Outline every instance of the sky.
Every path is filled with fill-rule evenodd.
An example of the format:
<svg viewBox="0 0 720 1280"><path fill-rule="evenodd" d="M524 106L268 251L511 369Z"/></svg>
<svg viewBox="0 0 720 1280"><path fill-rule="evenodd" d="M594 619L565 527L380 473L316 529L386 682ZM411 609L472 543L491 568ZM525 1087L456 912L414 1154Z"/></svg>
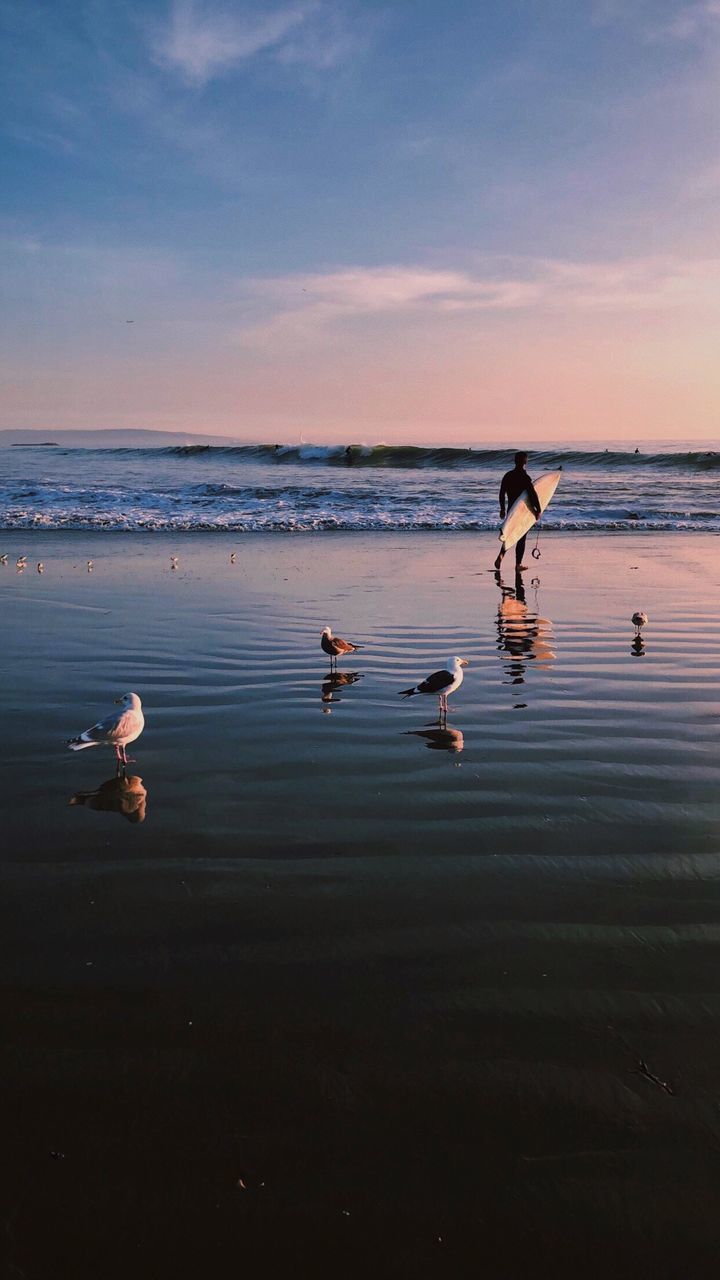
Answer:
<svg viewBox="0 0 720 1280"><path fill-rule="evenodd" d="M1 0L3 205L0 217L2 428L153 428L227 434L253 440L432 442L716 438L720 405L720 0L301 0L253 5L230 0Z"/></svg>

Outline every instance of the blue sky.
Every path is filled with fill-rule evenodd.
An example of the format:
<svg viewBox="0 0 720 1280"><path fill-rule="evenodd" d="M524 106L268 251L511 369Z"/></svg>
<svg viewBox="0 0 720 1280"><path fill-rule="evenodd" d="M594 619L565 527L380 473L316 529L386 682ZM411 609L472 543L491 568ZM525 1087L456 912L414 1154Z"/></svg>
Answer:
<svg viewBox="0 0 720 1280"><path fill-rule="evenodd" d="M709 339L717 340L720 161L720 0L578 0L574 3L338 3L315 0L259 5L180 0L151 4L0 0L3 30L3 211L0 228L5 283L5 426L167 426L267 438L280 430L409 438L473 438L519 428L530 434L594 434L604 424L645 434L698 435L713 432L720 396Z"/></svg>

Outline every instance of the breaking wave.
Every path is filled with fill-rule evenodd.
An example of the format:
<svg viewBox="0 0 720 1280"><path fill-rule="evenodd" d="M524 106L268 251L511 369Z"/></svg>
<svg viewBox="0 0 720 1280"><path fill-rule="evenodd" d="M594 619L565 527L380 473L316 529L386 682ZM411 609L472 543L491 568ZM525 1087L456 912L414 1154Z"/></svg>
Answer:
<svg viewBox="0 0 720 1280"><path fill-rule="evenodd" d="M216 461L253 461L274 464L304 464L315 466L417 469L459 469L508 468L512 451L507 449L454 448L404 445L252 445L220 446L194 444L149 448L57 449L60 454L101 454L149 460L153 457ZM642 453L609 449L594 450L533 449L531 455L534 471L569 467L618 470L655 469L665 471L697 471L720 470L720 452L711 450Z"/></svg>

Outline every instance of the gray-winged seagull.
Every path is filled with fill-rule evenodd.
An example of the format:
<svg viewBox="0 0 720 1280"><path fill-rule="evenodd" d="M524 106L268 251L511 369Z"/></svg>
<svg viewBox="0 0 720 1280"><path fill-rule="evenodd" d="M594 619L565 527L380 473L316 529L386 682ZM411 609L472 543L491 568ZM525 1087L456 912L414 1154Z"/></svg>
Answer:
<svg viewBox="0 0 720 1280"><path fill-rule="evenodd" d="M124 765L131 762L126 755L126 747L140 736L144 728L144 719L140 697L135 692L130 692L117 699L121 709L112 713L76 737L69 740L67 744L69 748L76 751L96 746L105 745L114 747L117 761Z"/></svg>
<svg viewBox="0 0 720 1280"><path fill-rule="evenodd" d="M447 697L461 686L464 677L463 668L469 665L467 660L457 656L450 658L446 668L435 672L420 683L412 688L401 691L399 696L410 697L419 694L438 696L441 716L448 713Z"/></svg>

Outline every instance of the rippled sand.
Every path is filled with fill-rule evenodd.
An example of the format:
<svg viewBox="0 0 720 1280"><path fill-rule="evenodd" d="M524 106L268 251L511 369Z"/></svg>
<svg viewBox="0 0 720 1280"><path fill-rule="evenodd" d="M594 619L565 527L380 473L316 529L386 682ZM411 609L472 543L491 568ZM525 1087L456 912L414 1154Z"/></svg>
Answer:
<svg viewBox="0 0 720 1280"><path fill-rule="evenodd" d="M4 945L6 1161L16 1174L7 1210L11 1264L27 1275L220 1275L284 1264L299 1274L528 1275L543 1248L556 1274L712 1274L717 1234L720 814L718 544L713 536L547 537L519 592L511 569L496 581L492 540L463 535L270 537L6 535L0 572L4 827L2 930ZM147 724L126 786L116 787L111 752L66 753L63 740L89 725L129 688L142 694ZM471 662L441 730L433 703L396 695L456 653ZM359 679L331 682L318 640L324 624L367 647L339 668ZM629 617L637 607L651 616L639 645Z"/></svg>

